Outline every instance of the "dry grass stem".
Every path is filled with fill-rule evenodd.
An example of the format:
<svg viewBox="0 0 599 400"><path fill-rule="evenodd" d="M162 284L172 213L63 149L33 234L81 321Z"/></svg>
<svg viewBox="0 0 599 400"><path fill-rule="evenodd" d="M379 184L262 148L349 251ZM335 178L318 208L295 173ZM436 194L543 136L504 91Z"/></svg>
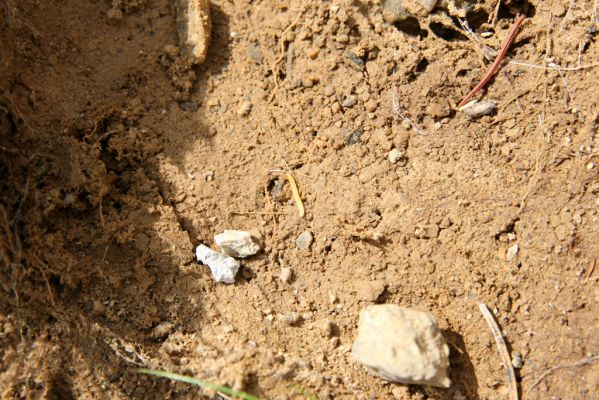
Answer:
<svg viewBox="0 0 599 400"><path fill-rule="evenodd" d="M549 375L559 370L563 369L572 368L576 368L584 366L589 365L599 360L599 356L594 356L592 357L584 358L572 364L566 365L561 365L552 367L539 376L535 382L530 386L526 392L526 398L529 398L529 393L544 379Z"/></svg>
<svg viewBox="0 0 599 400"><path fill-rule="evenodd" d="M289 183L292 193L292 197L297 208L300 218L303 218L305 214L305 209L302 201L300 195L298 186L295 177L291 172L286 172L285 176Z"/></svg>
<svg viewBox="0 0 599 400"><path fill-rule="evenodd" d="M479 303L479 307L482 314L489 327L497 345L503 363L506 370L507 382L509 389L509 396L510 400L518 400L518 392L515 374L511 361L510 355L498 325L487 307L484 303Z"/></svg>

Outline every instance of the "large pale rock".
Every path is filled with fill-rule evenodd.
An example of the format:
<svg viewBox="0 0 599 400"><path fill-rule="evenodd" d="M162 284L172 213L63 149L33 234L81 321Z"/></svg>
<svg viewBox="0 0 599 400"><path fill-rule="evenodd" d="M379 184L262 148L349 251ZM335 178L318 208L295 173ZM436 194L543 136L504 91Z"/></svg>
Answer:
<svg viewBox="0 0 599 400"><path fill-rule="evenodd" d="M260 250L260 246L256 243L249 232L236 230L225 230L223 233L213 236L216 243L221 249L223 253L235 257L244 258L255 254Z"/></svg>
<svg viewBox="0 0 599 400"><path fill-rule="evenodd" d="M368 306L361 311L358 329L358 336L352 347L352 352L354 359L365 366L369 372L389 381L410 384L423 384L445 388L449 387L451 383L447 374L449 350L441 334L435 319L431 314L389 304Z"/></svg>
<svg viewBox="0 0 599 400"><path fill-rule="evenodd" d="M235 282L235 277L240 267L240 262L229 256L221 253L216 252L204 245L199 245L196 249L196 259L209 267L215 281L231 284Z"/></svg>
<svg viewBox="0 0 599 400"><path fill-rule="evenodd" d="M212 25L210 15L210 0L177 0L177 22L179 34L179 41L181 46L192 59L196 63L202 63L206 57L210 40Z"/></svg>

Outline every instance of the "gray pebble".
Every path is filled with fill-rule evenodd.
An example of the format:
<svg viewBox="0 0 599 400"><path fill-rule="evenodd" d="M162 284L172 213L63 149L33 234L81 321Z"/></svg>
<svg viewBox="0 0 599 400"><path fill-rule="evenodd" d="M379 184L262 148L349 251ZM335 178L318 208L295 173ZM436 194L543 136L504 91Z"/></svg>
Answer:
<svg viewBox="0 0 599 400"><path fill-rule="evenodd" d="M515 352L512 358L512 364L515 369L519 369L523 366L523 362L521 354L519 352Z"/></svg>
<svg viewBox="0 0 599 400"><path fill-rule="evenodd" d="M261 52L260 46L256 44L250 44L246 49L246 57L258 64L262 64L263 60L263 56Z"/></svg>
<svg viewBox="0 0 599 400"><path fill-rule="evenodd" d="M365 64L363 60L351 51L347 50L344 54L344 57L349 61L349 65L353 68L359 71L363 71L365 67Z"/></svg>
<svg viewBox="0 0 599 400"><path fill-rule="evenodd" d="M294 326L299 324L302 320L303 319L301 315L295 312L290 312L290 313L283 315L279 315L278 319L283 322L290 326Z"/></svg>
<svg viewBox="0 0 599 400"><path fill-rule="evenodd" d="M460 110L470 119L476 119L486 115L492 115L495 111L497 107L497 103L493 101L483 101L479 102L469 103Z"/></svg>
<svg viewBox="0 0 599 400"><path fill-rule="evenodd" d="M183 101L179 103L179 107L183 110L185 111L196 112L198 109L198 104L192 101Z"/></svg>
<svg viewBox="0 0 599 400"><path fill-rule="evenodd" d="M349 145L357 144L359 141L363 133L363 130L359 128L349 134L346 139L346 144Z"/></svg>
<svg viewBox="0 0 599 400"><path fill-rule="evenodd" d="M314 239L314 238L312 234L309 230L306 230L299 235L296 240L296 246L300 249L305 250L309 249L309 248L312 243Z"/></svg>
<svg viewBox="0 0 599 400"><path fill-rule="evenodd" d="M342 105L346 108L350 108L356 105L357 104L357 100L355 96L347 96L343 101Z"/></svg>

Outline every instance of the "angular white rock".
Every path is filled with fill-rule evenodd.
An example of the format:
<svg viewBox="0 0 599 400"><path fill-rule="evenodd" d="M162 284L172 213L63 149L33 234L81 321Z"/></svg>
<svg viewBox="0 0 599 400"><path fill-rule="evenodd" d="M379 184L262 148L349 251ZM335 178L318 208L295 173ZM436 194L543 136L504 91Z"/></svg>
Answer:
<svg viewBox="0 0 599 400"><path fill-rule="evenodd" d="M216 243L221 249L223 253L235 257L244 258L255 254L260 250L260 246L254 241L249 232L234 230L225 230L223 233L213 236Z"/></svg>
<svg viewBox="0 0 599 400"><path fill-rule="evenodd" d="M519 249L519 247L517 243L508 248L508 249L506 253L506 261L512 261L517 256Z"/></svg>
<svg viewBox="0 0 599 400"><path fill-rule="evenodd" d="M354 359L365 366L369 372L389 381L410 384L423 384L446 388L451 384L447 374L447 369L449 365L449 348L442 337L435 318L429 313L417 311L390 304L368 306L360 312L358 331L358 336L352 347L352 352Z"/></svg>
<svg viewBox="0 0 599 400"><path fill-rule="evenodd" d="M229 256L221 253L216 252L204 245L199 245L196 249L196 254L197 260L208 266L212 273L214 280L218 282L222 282L231 284L235 282L235 277L240 267L240 262Z"/></svg>

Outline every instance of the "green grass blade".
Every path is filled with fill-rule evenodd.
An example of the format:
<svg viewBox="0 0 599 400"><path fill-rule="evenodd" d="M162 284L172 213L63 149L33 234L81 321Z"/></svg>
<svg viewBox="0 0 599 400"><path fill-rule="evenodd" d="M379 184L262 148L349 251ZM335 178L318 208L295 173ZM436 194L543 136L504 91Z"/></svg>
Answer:
<svg viewBox="0 0 599 400"><path fill-rule="evenodd" d="M141 368L137 371L144 374L162 377L181 382L192 384L203 388L217 391L227 395L234 396L243 400L260 400L259 398L250 394L227 387L218 385L205 381L191 377L168 372L164 371Z"/></svg>

